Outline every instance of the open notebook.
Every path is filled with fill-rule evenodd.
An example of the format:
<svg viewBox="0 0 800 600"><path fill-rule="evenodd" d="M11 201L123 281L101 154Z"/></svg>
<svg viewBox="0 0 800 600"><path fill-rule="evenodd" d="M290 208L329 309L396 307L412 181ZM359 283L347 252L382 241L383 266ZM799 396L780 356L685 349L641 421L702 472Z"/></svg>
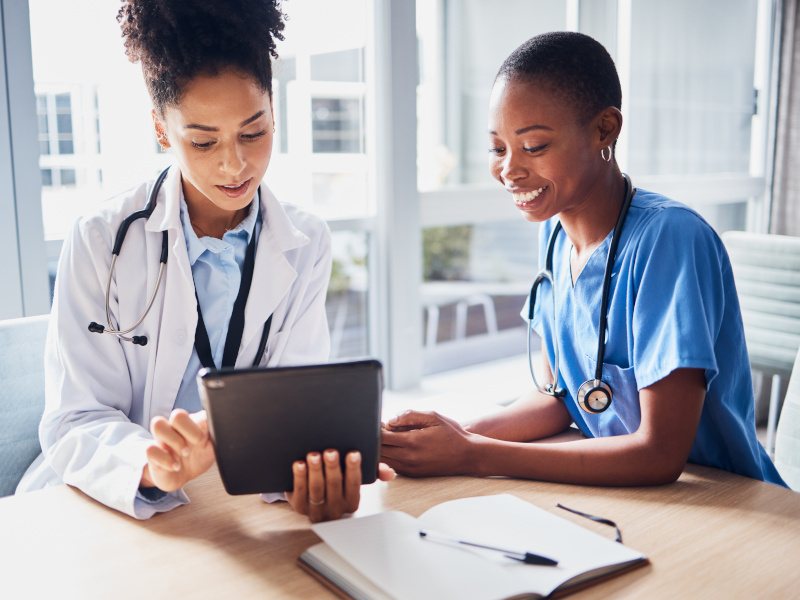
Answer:
<svg viewBox="0 0 800 600"><path fill-rule="evenodd" d="M543 597L646 562L644 555L511 495L503 494L459 499L439 504L416 519L405 513L392 511L363 517L318 524L311 527L324 541L306 550L299 559L301 565L344 594L357 599L415 599L465 598L484 599ZM542 566L526 564L504 557L502 553L426 540L419 536L420 528L460 539L480 542L488 545L531 552L558 560L558 566Z"/></svg>

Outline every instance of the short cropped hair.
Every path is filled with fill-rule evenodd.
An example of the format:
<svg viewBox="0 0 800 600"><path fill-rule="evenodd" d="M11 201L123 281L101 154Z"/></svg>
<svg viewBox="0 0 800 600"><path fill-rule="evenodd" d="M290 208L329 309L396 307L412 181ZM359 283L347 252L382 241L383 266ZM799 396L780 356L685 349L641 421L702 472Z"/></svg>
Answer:
<svg viewBox="0 0 800 600"><path fill-rule="evenodd" d="M575 32L560 31L541 34L529 39L512 52L502 64L495 79L505 78L509 80L538 81L550 86L555 92L572 104L581 119L587 121L609 106L621 108L621 86L613 60L602 44L589 36Z"/></svg>
<svg viewBox="0 0 800 600"><path fill-rule="evenodd" d="M271 57L277 58L276 40L283 40L284 18L278 0L124 0L116 16L122 31L126 55L133 62L141 62L146 84L155 107L162 113L165 106L178 104L187 83L199 75L215 75L223 70L231 68L253 78L262 90L272 94L272 72Z"/></svg>

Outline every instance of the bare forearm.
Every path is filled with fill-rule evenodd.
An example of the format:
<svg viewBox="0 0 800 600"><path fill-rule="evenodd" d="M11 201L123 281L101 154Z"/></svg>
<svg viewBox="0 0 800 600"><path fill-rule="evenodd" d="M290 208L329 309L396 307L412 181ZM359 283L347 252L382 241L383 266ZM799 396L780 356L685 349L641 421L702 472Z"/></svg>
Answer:
<svg viewBox="0 0 800 600"><path fill-rule="evenodd" d="M637 433L627 435L603 438L586 439L559 443L523 443L503 441L479 436L473 438L473 475L490 476L494 475L568 483L591 485L654 485L672 482L679 476L685 464L685 457L665 450Z"/></svg>
<svg viewBox="0 0 800 600"><path fill-rule="evenodd" d="M533 391L521 397L508 407L484 417L466 426L468 431L487 437L499 440L522 442L545 438L559 433L565 430L571 424L571 417L560 400Z"/></svg>

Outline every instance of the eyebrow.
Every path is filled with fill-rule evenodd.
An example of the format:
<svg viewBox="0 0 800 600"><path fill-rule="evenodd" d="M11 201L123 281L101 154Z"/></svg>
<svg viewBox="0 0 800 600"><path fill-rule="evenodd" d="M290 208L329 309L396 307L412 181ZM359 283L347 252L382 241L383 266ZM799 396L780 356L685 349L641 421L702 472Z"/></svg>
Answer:
<svg viewBox="0 0 800 600"><path fill-rule="evenodd" d="M203 131L207 131L212 132L219 131L219 128L195 123L191 123L184 126L185 129L197 129ZM241 122L239 125L240 128L245 126L253 122L258 119L265 114L265 110L261 110L256 113L250 117Z"/></svg>
<svg viewBox="0 0 800 600"><path fill-rule="evenodd" d="M539 124L534 124L516 130L514 134L519 135L534 130L540 130L553 131L553 128L545 125ZM489 133L493 135L497 135L496 131L490 130Z"/></svg>

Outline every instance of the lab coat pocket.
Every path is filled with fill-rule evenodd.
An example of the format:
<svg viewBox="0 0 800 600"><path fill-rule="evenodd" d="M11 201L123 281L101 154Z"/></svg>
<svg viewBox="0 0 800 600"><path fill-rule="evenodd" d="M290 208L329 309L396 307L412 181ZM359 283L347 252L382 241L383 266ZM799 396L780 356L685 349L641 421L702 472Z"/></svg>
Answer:
<svg viewBox="0 0 800 600"><path fill-rule="evenodd" d="M610 386L612 393L612 401L609 409L597 416L598 435L622 435L638 430L641 418L638 389L634 367L622 367L609 363L603 363L602 380ZM596 367L596 358L585 356L588 368L588 373L594 374Z"/></svg>

